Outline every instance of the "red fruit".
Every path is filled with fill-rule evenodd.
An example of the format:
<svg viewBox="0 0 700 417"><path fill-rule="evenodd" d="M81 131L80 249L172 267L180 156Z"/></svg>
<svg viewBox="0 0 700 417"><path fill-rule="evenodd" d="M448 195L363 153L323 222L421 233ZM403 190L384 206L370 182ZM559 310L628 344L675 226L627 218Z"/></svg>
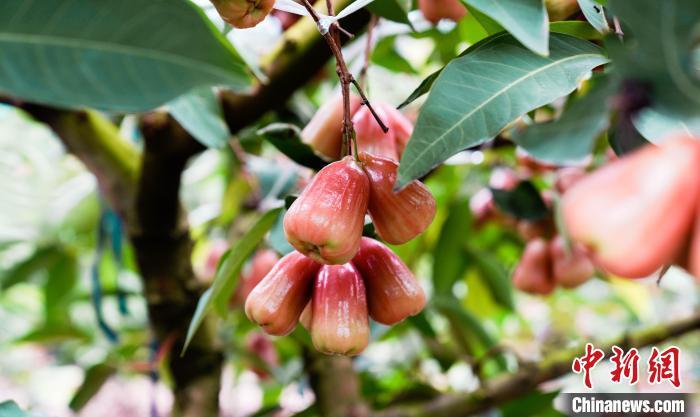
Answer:
<svg viewBox="0 0 700 417"><path fill-rule="evenodd" d="M357 112L353 118L353 122L356 134L358 151L388 158L394 160L398 160L398 156L396 142L396 138L393 128L386 133L384 133L368 107L364 106ZM379 117L388 124L389 119L386 114L379 105L376 110Z"/></svg>
<svg viewBox="0 0 700 417"><path fill-rule="evenodd" d="M467 11L466 9L459 0L419 0L418 2L419 8L427 20L436 25L441 19L447 19L455 21L459 21L466 15Z"/></svg>
<svg viewBox="0 0 700 417"><path fill-rule="evenodd" d="M312 304L313 303L309 302L304 309L301 314L299 320L300 323L305 329L310 330L311 326L311 312Z"/></svg>
<svg viewBox="0 0 700 417"><path fill-rule="evenodd" d="M246 300L245 311L248 318L262 327L265 332L274 335L284 335L289 333L294 329L303 309L310 299L313 279L319 270L321 265L297 252L292 252L281 259L253 290Z"/></svg>
<svg viewBox="0 0 700 417"><path fill-rule="evenodd" d="M469 203L472 215L476 223L481 223L489 219L495 213L495 203L493 195L490 189L484 187L472 196Z"/></svg>
<svg viewBox="0 0 700 417"><path fill-rule="evenodd" d="M359 274L353 265L348 263L344 265L327 265L322 267L317 276L312 299L311 337L315 348L322 353L353 356L360 353L367 347L370 332L365 287Z"/></svg>
<svg viewBox="0 0 700 417"><path fill-rule="evenodd" d="M234 298L236 304L244 304L248 296L255 287L272 269L278 261L279 257L276 252L268 249L257 251L248 265L247 264L240 276L240 280Z"/></svg>
<svg viewBox="0 0 700 417"><path fill-rule="evenodd" d="M249 334L246 339L246 348L253 354L264 364L268 367L273 367L279 365L279 357L272 341L263 333L255 332ZM260 379L266 379L270 377L268 370L254 364L251 369Z"/></svg>
<svg viewBox="0 0 700 417"><path fill-rule="evenodd" d="M513 280L514 286L522 291L534 294L547 295L553 292L555 285L554 281L551 275L550 264L550 259L547 241L541 238L537 238L529 242L526 246L520 261L513 274Z"/></svg>
<svg viewBox="0 0 700 417"><path fill-rule="evenodd" d="M335 160L339 159L341 155L344 106L342 95L337 95L322 105L301 133L302 140L313 148L319 154L331 160ZM361 98L355 94L351 94L350 101L351 109L351 113L355 113L361 104Z"/></svg>
<svg viewBox="0 0 700 417"><path fill-rule="evenodd" d="M555 165L539 160L530 155L526 150L520 147L516 147L516 160L519 166L523 168L526 174L529 175L535 173L539 173L551 171L557 168Z"/></svg>
<svg viewBox="0 0 700 417"><path fill-rule="evenodd" d="M697 169L700 164L700 142L687 137L682 137L666 141L659 147L649 145L630 155L609 164L583 179L567 192L562 201L563 218L571 238L591 249L595 262L609 272L619 276L634 278L649 276L664 265L671 263L681 248L694 218L700 191L700 176Z"/></svg>
<svg viewBox="0 0 700 417"><path fill-rule="evenodd" d="M368 308L370 316L376 321L387 325L391 325L399 322L410 316L416 315L424 308L426 301L424 292L411 271L401 259L387 247L378 241L368 238L362 238L361 248L352 262L363 277L367 290Z"/></svg>
<svg viewBox="0 0 700 417"><path fill-rule="evenodd" d="M412 122L402 113L390 105L383 105L382 108L387 116L387 122L389 127L394 133L396 141L396 148L399 158L401 157L412 135L414 126Z"/></svg>
<svg viewBox="0 0 700 417"><path fill-rule="evenodd" d="M586 175L585 169L577 167L567 167L558 170L556 174L555 185L556 190L560 193L563 194L575 185L579 180L583 179Z"/></svg>
<svg viewBox="0 0 700 417"><path fill-rule="evenodd" d="M571 253L568 253L564 239L560 236L556 236L549 244L550 255L552 262L552 272L555 282L565 288L575 288L587 281L595 274L595 267L582 245L572 244Z"/></svg>
<svg viewBox="0 0 700 417"><path fill-rule="evenodd" d="M366 174L350 156L330 164L321 170L287 211L284 220L285 235L290 244L300 252L319 262L329 264L342 264L351 260L359 250L360 240L364 224L365 215L368 205L370 184Z"/></svg>
<svg viewBox="0 0 700 417"><path fill-rule="evenodd" d="M390 244L402 244L409 241L424 231L433 221L436 211L436 202L429 190L420 181L413 181L400 192L394 193L393 188L396 181L398 164L391 160L364 153L360 155L360 160L364 163L364 167L370 182L370 190L369 211L378 235Z"/></svg>
<svg viewBox="0 0 700 417"><path fill-rule="evenodd" d="M276 0L211 0L221 17L228 23L237 28L249 28L255 26L263 20L271 11Z"/></svg>
<svg viewBox="0 0 700 417"><path fill-rule="evenodd" d="M521 181L519 176L515 172L515 171L509 168L497 168L492 171L489 181L489 187L494 189L501 190L510 191L516 188Z"/></svg>
<svg viewBox="0 0 700 417"><path fill-rule="evenodd" d="M546 238L551 237L555 228L551 218L547 218L537 221L521 220L517 222L517 231L520 237L526 242L534 239L540 237Z"/></svg>

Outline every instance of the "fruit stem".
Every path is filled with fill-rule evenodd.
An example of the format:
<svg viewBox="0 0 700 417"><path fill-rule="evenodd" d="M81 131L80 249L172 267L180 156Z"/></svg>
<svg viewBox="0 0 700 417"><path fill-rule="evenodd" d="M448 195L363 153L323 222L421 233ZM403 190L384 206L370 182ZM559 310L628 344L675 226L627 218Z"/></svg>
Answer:
<svg viewBox="0 0 700 417"><path fill-rule="evenodd" d="M353 145L357 154L357 149L351 111L350 98L350 84L354 85L362 100L362 105L366 105L384 133L388 133L389 129L381 119L371 104L360 85L354 78L347 66L343 56L338 33L338 26L334 24L327 33L321 32L332 52L336 60L337 71L342 88L344 112L343 125L343 130L342 157L352 153L351 145ZM321 18L308 0L302 0L302 3L309 13L318 26ZM330 13L333 13L332 0L325 0Z"/></svg>

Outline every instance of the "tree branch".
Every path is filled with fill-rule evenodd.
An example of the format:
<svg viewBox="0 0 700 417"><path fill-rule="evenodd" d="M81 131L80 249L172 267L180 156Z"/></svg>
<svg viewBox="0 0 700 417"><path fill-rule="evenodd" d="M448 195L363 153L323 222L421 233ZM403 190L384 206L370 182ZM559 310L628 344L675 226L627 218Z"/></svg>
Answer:
<svg viewBox="0 0 700 417"><path fill-rule="evenodd" d="M568 374L571 370L571 365L574 359L582 355L584 351L584 346L573 349L565 350L549 356L534 368L525 368L516 373L496 379L483 388L473 394L463 395L447 394L426 403L397 406L378 412L375 416L382 417L449 417L470 416L534 391L540 384ZM700 329L700 311L694 315L686 319L629 333L616 340L606 343L599 347L609 354L613 345L626 349L633 347L639 348L661 343L668 340Z"/></svg>
<svg viewBox="0 0 700 417"><path fill-rule="evenodd" d="M310 379L310 383L316 396L316 402L320 416L328 417L366 417L370 415L368 406L364 402L360 392L360 382L357 374L354 370L351 357L329 356L307 349L305 353L306 369Z"/></svg>

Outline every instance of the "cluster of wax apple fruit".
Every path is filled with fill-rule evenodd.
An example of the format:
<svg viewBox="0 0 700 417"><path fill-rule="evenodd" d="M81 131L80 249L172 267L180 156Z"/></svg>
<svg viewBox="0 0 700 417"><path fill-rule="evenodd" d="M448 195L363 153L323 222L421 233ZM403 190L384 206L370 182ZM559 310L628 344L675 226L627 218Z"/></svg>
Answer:
<svg viewBox="0 0 700 417"><path fill-rule="evenodd" d="M367 108L358 109L354 117L359 155L343 157L320 170L288 209L284 219L285 237L296 250L280 259L250 292L245 303L245 311L248 317L271 335L285 335L292 331L299 321L310 331L312 341L317 350L327 354L355 355L363 351L369 342L369 318L383 324L391 325L421 311L425 304L425 294L410 270L400 258L381 242L362 236L366 214L371 218L378 236L390 244L404 244L424 231L434 218L436 209L435 199L422 183L415 181L400 191L394 192L402 139L396 137L410 134L412 126L399 112L387 106L378 106L378 111L390 129L386 134L377 127ZM327 154L342 145L342 101L334 100L321 108L302 135L320 154Z"/></svg>
<svg viewBox="0 0 700 417"><path fill-rule="evenodd" d="M614 275L629 278L640 278L650 276L673 263L685 268L696 277L700 277L700 191L700 138L673 134L658 146L649 144L634 152L609 163L576 183L563 197L561 209L564 223L571 240L582 245L589 251L596 266Z"/></svg>
<svg viewBox="0 0 700 417"><path fill-rule="evenodd" d="M497 207L491 190L512 191L524 180L535 174L554 174L554 190L543 190L540 197L551 210L554 192L564 193L586 174L583 166L561 168L535 160L521 149L517 149L518 171L510 168L497 168L492 172L489 182L489 188L482 189L473 196L470 202L470 207L477 224L482 224L487 220L494 220L514 229L526 243L522 256L512 275L513 283L516 288L532 294L548 295L558 286L569 289L577 287L593 277L596 268L584 247L577 243L568 248L565 241L557 232L552 215L536 221L519 219L502 212Z"/></svg>

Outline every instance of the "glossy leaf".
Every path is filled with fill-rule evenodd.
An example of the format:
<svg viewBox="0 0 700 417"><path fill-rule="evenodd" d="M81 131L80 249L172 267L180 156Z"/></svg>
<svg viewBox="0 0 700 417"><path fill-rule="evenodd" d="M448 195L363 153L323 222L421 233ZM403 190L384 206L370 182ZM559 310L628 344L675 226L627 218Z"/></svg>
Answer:
<svg viewBox="0 0 700 417"><path fill-rule="evenodd" d="M301 132L298 127L290 124L276 123L259 130L257 133L259 135L295 162L303 166L317 170L323 168L327 163L317 155L314 152L310 146L302 142L301 137Z"/></svg>
<svg viewBox="0 0 700 417"><path fill-rule="evenodd" d="M171 115L198 141L205 146L212 148L224 148L227 144L230 136L228 128L223 118L223 114L216 96L213 90L209 87L205 87L181 96L169 103L169 110Z"/></svg>
<svg viewBox="0 0 700 417"><path fill-rule="evenodd" d="M523 131L514 132L512 139L526 150L534 157L540 160L562 165L579 162L592 152L597 138L609 125L611 98L617 88L617 82L607 77L599 77L593 84L588 92L580 97L574 99L570 106L566 109L560 118L554 121L530 126Z"/></svg>
<svg viewBox="0 0 700 417"><path fill-rule="evenodd" d="M651 108L647 108L638 113L633 121L636 128L645 138L653 143L660 143L666 138L675 133L679 133L690 134L700 136L700 116L696 117L679 117L679 115L673 115Z"/></svg>
<svg viewBox="0 0 700 417"><path fill-rule="evenodd" d="M579 7L590 24L598 31L604 34L610 31L610 27L609 27L603 6L594 0L578 0Z"/></svg>
<svg viewBox="0 0 700 417"><path fill-rule="evenodd" d="M514 190L509 190L491 189L496 204L502 211L511 215L518 219L529 220L539 220L545 218L549 213L548 209L536 187L529 181L521 181Z"/></svg>
<svg viewBox="0 0 700 417"><path fill-rule="evenodd" d="M70 401L69 406L75 412L79 411L96 395L107 380L116 373L117 369L111 365L103 364L97 364L87 369L83 382Z"/></svg>
<svg viewBox="0 0 700 417"><path fill-rule="evenodd" d="M639 0L634 2L623 0L612 0L608 2L612 11L622 21L627 37L633 37L635 42L626 42L621 46L615 37L610 37L608 45L617 69L627 79L646 84L657 107L664 107L673 112L690 116L700 114L700 80L698 76L698 69L692 67L692 54L696 43L697 23L700 19L700 2L693 0L669 0L662 2L654 0Z"/></svg>
<svg viewBox="0 0 700 417"><path fill-rule="evenodd" d="M411 7L411 0L375 0L367 6L369 11L376 15L396 22L408 24L410 25L410 21L408 18L408 13Z"/></svg>
<svg viewBox="0 0 700 417"><path fill-rule="evenodd" d="M437 79L418 118L413 135L404 153L398 173L397 187L401 187L429 172L432 168L463 149L480 144L492 138L509 123L528 111L535 109L573 91L582 77L595 67L607 61L597 46L582 40L567 35L551 34L551 52L549 57L539 56L526 49L510 36L495 35L467 54L450 62Z"/></svg>
<svg viewBox="0 0 700 417"><path fill-rule="evenodd" d="M501 306L512 311L515 307L513 296L513 291L509 272L505 268L501 261L492 254L482 250L467 246L465 250L469 260L472 262L478 271L480 276L490 292L493 299Z"/></svg>
<svg viewBox="0 0 700 417"><path fill-rule="evenodd" d="M508 31L525 46L534 52L541 55L547 55L549 51L548 19L543 0L463 0L467 5L477 9L491 18Z"/></svg>
<svg viewBox="0 0 700 417"><path fill-rule="evenodd" d="M65 107L94 107L105 110L136 111L152 109L196 87L208 85L226 85L237 90L246 90L251 84L251 79L240 56L206 18L201 10L189 1L107 0L42 1L4 0L0 4L0 48L3 54L3 64L0 68L0 90L21 99Z"/></svg>
<svg viewBox="0 0 700 417"><path fill-rule="evenodd" d="M275 223L281 212L281 207L269 211L260 217L253 227L222 257L212 286L201 296L194 315L189 326L183 352L184 353L205 317L215 305L228 302L238 281L240 269Z"/></svg>

